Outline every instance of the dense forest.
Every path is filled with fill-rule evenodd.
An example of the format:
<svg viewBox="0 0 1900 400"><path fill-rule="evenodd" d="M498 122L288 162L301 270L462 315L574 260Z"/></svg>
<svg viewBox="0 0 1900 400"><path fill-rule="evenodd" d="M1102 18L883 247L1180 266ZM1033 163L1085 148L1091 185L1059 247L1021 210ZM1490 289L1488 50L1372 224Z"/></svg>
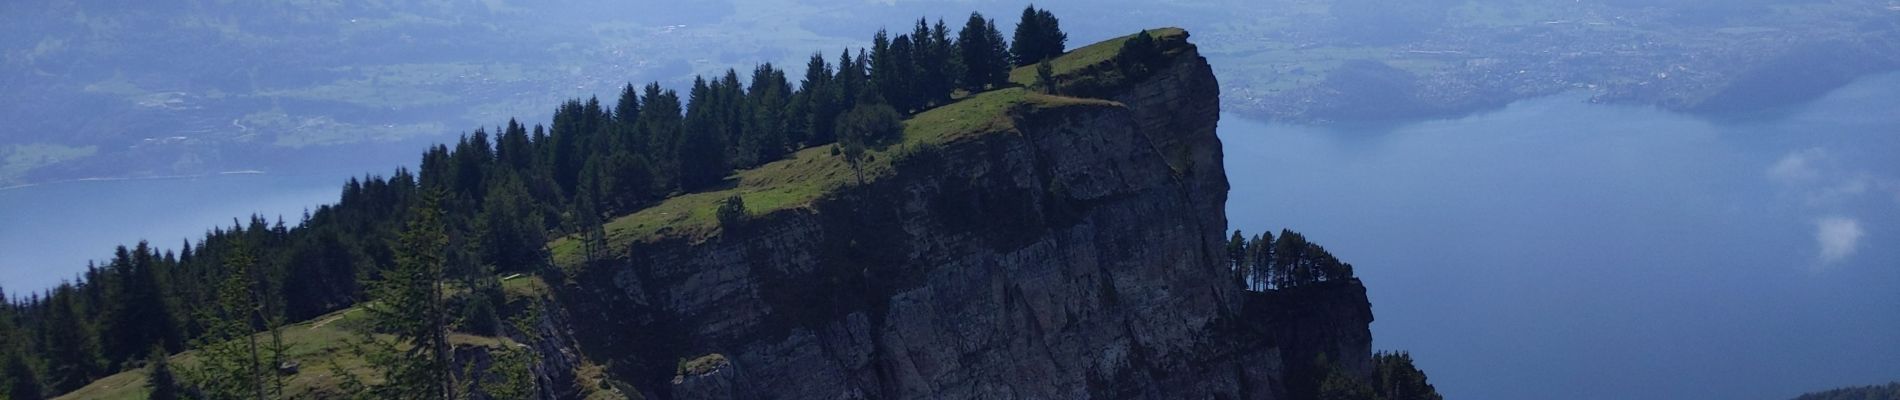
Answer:
<svg viewBox="0 0 1900 400"><path fill-rule="evenodd" d="M1806 394L1799 396L1794 400L1881 400L1900 399L1900 381L1887 384L1842 388Z"/></svg>
<svg viewBox="0 0 1900 400"><path fill-rule="evenodd" d="M543 273L550 267L549 238L580 237L588 259L613 258L601 226L606 218L642 209L671 196L721 187L735 171L778 160L800 149L827 146L846 157L902 136L904 117L978 92L1008 87L1011 69L1039 63L1040 89L1054 92L1048 60L1066 52L1066 38L1055 15L1029 6L1008 40L994 21L974 12L954 34L944 21L917 20L909 33L876 32L870 48L813 54L796 86L788 72L770 64L695 80L684 95L655 83L625 86L614 103L575 99L560 105L548 125L510 122L478 130L423 152L419 169L353 178L344 183L339 203L321 206L290 222L255 216L212 229L202 238L163 252L146 243L119 247L108 261L90 266L72 281L37 293L0 295L0 397L34 400L68 392L116 372L145 368L152 398L271 398L283 396L281 326L361 304L369 327L355 348L378 369L374 383L348 378L341 387L364 398L459 398L469 393L526 393L525 356L498 354L491 380L458 383L449 331L496 336L513 329L502 303L501 275ZM1292 232L1244 239L1237 231L1232 261L1237 281L1257 291L1350 277L1352 269ZM1144 32L1125 42L1123 56L1154 55L1152 39ZM736 197L720 207L721 220L745 215ZM166 355L195 349L195 363L172 365Z"/></svg>

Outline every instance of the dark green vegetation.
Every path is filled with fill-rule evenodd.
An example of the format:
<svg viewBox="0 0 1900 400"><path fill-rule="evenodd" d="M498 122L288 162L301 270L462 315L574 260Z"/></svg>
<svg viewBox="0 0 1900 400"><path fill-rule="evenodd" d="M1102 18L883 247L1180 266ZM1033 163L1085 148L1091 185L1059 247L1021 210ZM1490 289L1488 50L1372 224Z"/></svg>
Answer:
<svg viewBox="0 0 1900 400"><path fill-rule="evenodd" d="M1900 381L1883 385L1874 385L1836 389L1806 394L1799 396L1794 400L1887 400L1900 399Z"/></svg>
<svg viewBox="0 0 1900 400"><path fill-rule="evenodd" d="M1374 372L1370 380L1361 379L1332 362L1323 354L1314 360L1316 370L1321 372L1315 376L1307 376L1295 378L1302 381L1290 388L1295 398L1314 398L1324 400L1442 400L1423 372L1415 367L1409 354L1380 352L1373 355Z"/></svg>
<svg viewBox="0 0 1900 400"><path fill-rule="evenodd" d="M1016 66L1025 66L1062 55L1066 49L1067 34L1063 33L1060 27L1059 19L1047 10L1038 10L1033 5L1025 8L1013 36L1010 51L1011 56Z"/></svg>
<svg viewBox="0 0 1900 400"><path fill-rule="evenodd" d="M556 110L551 125L530 127L512 120L492 136L484 128L424 152L419 170L353 179L344 185L340 203L320 207L293 225L255 217L216 229L176 252L155 250L146 244L119 248L112 261L90 268L74 282L5 302L0 309L0 356L5 360L5 398L39 398L72 391L123 371L151 377L138 387L156 397L263 398L327 390L372 397L457 398L474 390L521 393L523 368L501 368L479 376L457 370L454 348L474 342L508 342L495 336L525 337L524 329L504 323L510 310L525 309L498 276L537 273L552 265L548 238L582 244L578 259L614 258L625 241L618 230L610 246L606 216L631 214L614 224L657 210L679 210L682 217L715 213L720 226L735 227L750 215L796 205L842 183L842 165L861 183L873 167L967 134L995 129L1010 108L1091 102L1026 93L1012 82L1008 48L994 22L976 13L953 41L944 23L919 20L915 31L839 57L836 65L815 53L803 81L794 89L784 72L764 63L743 84L737 71L695 81L686 98L657 84L626 86L611 107L595 99L567 101ZM286 361L319 359L310 352L330 354L328 365L302 365L303 369L334 370L329 382L302 382ZM1053 15L1026 12L1029 22L1053 30ZM655 225L691 232L692 221L673 219ZM521 355L497 349L497 359L526 362ZM694 201L720 199L717 212ZM326 327L352 313L347 328ZM288 324L335 314L315 324ZM1036 37L1062 37L1061 31L1044 31ZM772 190L757 191L762 178Z"/></svg>
<svg viewBox="0 0 1900 400"><path fill-rule="evenodd" d="M1256 291L1281 289L1330 281L1340 281L1354 279L1352 265L1342 262L1319 245L1308 242L1304 236L1297 232L1283 230L1277 239L1268 232L1249 237L1236 229L1226 245L1227 261L1237 283Z"/></svg>

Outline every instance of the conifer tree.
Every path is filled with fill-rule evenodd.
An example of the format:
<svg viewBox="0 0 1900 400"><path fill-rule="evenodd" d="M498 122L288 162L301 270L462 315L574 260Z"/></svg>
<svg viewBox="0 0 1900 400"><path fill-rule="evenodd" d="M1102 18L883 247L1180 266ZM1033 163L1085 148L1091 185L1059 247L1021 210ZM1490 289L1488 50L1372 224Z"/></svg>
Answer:
<svg viewBox="0 0 1900 400"><path fill-rule="evenodd" d="M836 116L839 111L837 89L832 86L833 70L821 53L815 53L810 57L806 70L805 78L801 83L800 96L806 118L802 126L802 130L793 136L803 140L806 145L819 145L834 142L833 129Z"/></svg>
<svg viewBox="0 0 1900 400"><path fill-rule="evenodd" d="M1119 53L1117 53L1116 65L1125 78L1137 78L1146 76L1151 70L1149 64L1157 60L1160 56L1159 46L1154 38L1144 29L1124 42Z"/></svg>
<svg viewBox="0 0 1900 400"><path fill-rule="evenodd" d="M898 35L892 42L888 55L888 65L882 66L883 70L874 70L874 75L879 77L878 85L888 103L902 112L907 112L921 109L917 86L916 46L909 35Z"/></svg>
<svg viewBox="0 0 1900 400"><path fill-rule="evenodd" d="M831 94L836 97L837 110L841 113L852 109L868 84L865 74L866 65L863 57L854 58L848 48L840 56L838 64L837 75L833 78L838 90ZM835 130L832 134L838 134Z"/></svg>
<svg viewBox="0 0 1900 400"><path fill-rule="evenodd" d="M1014 65L1025 66L1061 55L1065 50L1067 35L1061 31L1058 19L1049 10L1038 10L1032 5L1025 8L1014 33L1010 50Z"/></svg>
<svg viewBox="0 0 1900 400"><path fill-rule="evenodd" d="M11 399L37 399L46 398L39 376L20 349L8 350L5 355L4 374L4 393Z"/></svg>
<svg viewBox="0 0 1900 400"><path fill-rule="evenodd" d="M952 93L958 86L958 81L963 76L966 65L962 59L947 24L940 18L932 27L930 34L933 45L932 61L941 66L932 77L935 82L934 89L939 105L944 104L949 100Z"/></svg>
<svg viewBox="0 0 1900 400"><path fill-rule="evenodd" d="M782 158L792 145L789 139L788 107L792 96L790 85L784 72L767 63L755 69L745 96L750 114L743 117L748 118L744 137L740 144L740 150L751 158L752 162L746 167L762 164Z"/></svg>
<svg viewBox="0 0 1900 400"><path fill-rule="evenodd" d="M176 400L182 398L182 391L170 366L167 353L162 347L153 346L147 357L147 377L145 385L148 392L147 400Z"/></svg>
<svg viewBox="0 0 1900 400"><path fill-rule="evenodd" d="M259 305L255 295L252 270L259 268L247 244L239 243L225 259L226 276L217 287L216 305L206 310L201 317L206 328L205 335L199 338L198 363L185 372L191 386L199 389L207 399L265 399L267 385L252 323L258 312Z"/></svg>
<svg viewBox="0 0 1900 400"><path fill-rule="evenodd" d="M725 146L718 133L708 128L694 129L690 123L687 135L676 154L680 162L680 188L689 192L709 188L719 184L733 171L726 157Z"/></svg>
<svg viewBox="0 0 1900 400"><path fill-rule="evenodd" d="M916 108L921 109L942 103L947 97L952 86L941 85L941 81L946 77L957 76L949 71L955 69L950 63L946 52L941 52L940 44L935 41L934 32L926 19L919 18L916 23L910 36L912 44L912 64L917 66L910 97L914 102Z"/></svg>
<svg viewBox="0 0 1900 400"><path fill-rule="evenodd" d="M1037 75L1036 85L1039 91L1045 94L1060 94L1060 82L1058 82L1053 70L1053 67L1047 58L1037 63L1036 69Z"/></svg>
<svg viewBox="0 0 1900 400"><path fill-rule="evenodd" d="M1244 284L1247 273L1244 258L1247 253L1247 243L1245 238L1240 230L1235 230L1225 244L1227 266L1235 278L1236 283Z"/></svg>
<svg viewBox="0 0 1900 400"><path fill-rule="evenodd" d="M71 284L63 284L53 290L46 300L47 308L44 326L40 333L49 363L46 374L47 384L54 392L63 393L80 387L100 375L102 371L96 339L97 335L89 327L82 312L75 303L79 301L80 294Z"/></svg>
<svg viewBox="0 0 1900 400"><path fill-rule="evenodd" d="M1409 353L1401 352L1381 352L1373 354L1374 373L1372 387L1381 399L1388 400L1442 400L1442 396L1436 392L1435 387L1429 383L1426 374L1415 367Z"/></svg>
<svg viewBox="0 0 1900 400"><path fill-rule="evenodd" d="M440 193L430 192L410 212L410 217L396 244L396 265L370 284L371 301L365 306L368 322L374 331L383 332L395 337L392 342L371 338L364 339L374 346L370 361L381 373L386 383L375 391L387 397L426 399L455 399L454 377L450 370L452 354L447 340L448 314L443 297L448 246L448 236L442 220L443 211L440 206Z"/></svg>
<svg viewBox="0 0 1900 400"><path fill-rule="evenodd" d="M964 67L961 87L972 92L982 91L993 85L998 86L1006 83L1009 64L1007 47L993 21L984 19L980 13L972 13L965 25L959 32L956 44Z"/></svg>

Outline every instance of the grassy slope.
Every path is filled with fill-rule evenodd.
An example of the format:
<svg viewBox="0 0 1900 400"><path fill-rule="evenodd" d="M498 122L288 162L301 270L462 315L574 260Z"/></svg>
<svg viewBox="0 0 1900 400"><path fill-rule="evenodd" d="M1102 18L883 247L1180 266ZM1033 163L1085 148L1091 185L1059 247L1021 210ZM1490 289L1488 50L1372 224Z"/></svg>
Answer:
<svg viewBox="0 0 1900 400"><path fill-rule="evenodd" d="M312 320L288 326L283 329L284 341L288 347L287 358L301 364L300 372L286 378L286 394L315 394L317 388L334 387L337 383L328 366L334 361L347 369L361 370L365 364L361 359L349 355L344 346L345 340L355 336L348 328L347 320L361 317L360 310L354 308L334 313ZM142 368L106 377L58 398L63 399L144 399L146 392L145 387L146 373ZM171 357L172 363L180 372L195 362L195 352L185 352ZM260 343L269 343L268 335L260 335Z"/></svg>
<svg viewBox="0 0 1900 400"><path fill-rule="evenodd" d="M718 229L714 213L720 201L736 194L743 199L751 216L808 206L827 193L855 182L855 175L847 162L840 156L832 154L829 145L801 150L784 159L735 174L725 188L676 196L651 207L611 220L605 224L609 249L623 248L631 243L669 237L704 238ZM867 152L874 159L863 166L866 180L874 179L887 172L894 155L914 146L947 144L986 134L1015 131L1011 111L1023 106L1041 109L1074 105L1106 105L1110 102L1039 94L1019 87L1010 87L967 96L953 103L923 112L906 121L903 142ZM1075 49L1052 61L1055 74L1066 82L1083 77L1076 76L1115 58L1124 42L1131 34ZM580 240L571 236L552 241L550 246L556 265L572 267L584 261ZM1034 82L1036 74L1034 65L1012 70L1011 83L1028 86ZM1148 30L1159 39L1174 38L1187 34L1178 27Z"/></svg>
<svg viewBox="0 0 1900 400"><path fill-rule="evenodd" d="M1052 70L1058 80L1066 82L1078 79L1078 74L1088 72L1089 68L1112 61L1120 52L1123 42L1135 36L1131 35L1114 38L1072 50L1062 56L1051 61ZM1035 65L1014 69L1010 75L1010 82L1031 87L1037 78ZM1146 31L1159 42L1173 39L1177 40L1188 33L1184 29L1170 27L1164 28L1150 29Z"/></svg>
<svg viewBox="0 0 1900 400"><path fill-rule="evenodd" d="M341 381L331 372L333 363L369 382L376 381L364 360L349 351L348 342L358 337L357 323L363 316L361 308L350 308L283 328L283 338L287 347L286 358L300 364L299 373L285 377L285 398L319 398L338 393L336 388ZM55 399L145 399L147 392L145 388L146 372L141 368L103 378ZM503 280L503 288L511 300L539 296L546 293L547 285L538 278L523 276ZM509 339L452 333L450 340L455 344L493 347L512 346L513 342ZM180 374L195 362L196 352L188 351L171 357L175 370ZM259 334L260 344L269 342L269 335Z"/></svg>
<svg viewBox="0 0 1900 400"><path fill-rule="evenodd" d="M677 196L650 207L605 223L609 248L623 248L631 243L669 237L704 238L718 229L714 213L720 201L734 195L742 197L750 215L756 216L778 211L809 206L814 201L839 188L856 183L856 175L842 156L832 154L829 145L802 150L785 159L734 174L726 188ZM1043 95L1016 86L977 94L919 114L906 121L903 141L880 149L867 150L871 160L863 164L865 180L873 180L889 172L890 164L903 152L918 146L944 145L988 134L1015 132L1011 111L1024 107L1043 109L1080 105L1112 105L1106 101ZM579 242L574 236L555 240L550 244L556 265L573 266L584 261Z"/></svg>

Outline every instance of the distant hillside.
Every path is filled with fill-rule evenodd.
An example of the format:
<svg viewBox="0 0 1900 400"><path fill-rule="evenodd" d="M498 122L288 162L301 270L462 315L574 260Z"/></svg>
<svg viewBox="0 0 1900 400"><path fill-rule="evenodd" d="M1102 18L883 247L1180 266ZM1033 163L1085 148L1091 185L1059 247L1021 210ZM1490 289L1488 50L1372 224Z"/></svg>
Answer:
<svg viewBox="0 0 1900 400"><path fill-rule="evenodd" d="M1805 394L1795 398L1795 400L1900 400L1900 382L1895 382L1882 385L1874 385L1843 388Z"/></svg>

